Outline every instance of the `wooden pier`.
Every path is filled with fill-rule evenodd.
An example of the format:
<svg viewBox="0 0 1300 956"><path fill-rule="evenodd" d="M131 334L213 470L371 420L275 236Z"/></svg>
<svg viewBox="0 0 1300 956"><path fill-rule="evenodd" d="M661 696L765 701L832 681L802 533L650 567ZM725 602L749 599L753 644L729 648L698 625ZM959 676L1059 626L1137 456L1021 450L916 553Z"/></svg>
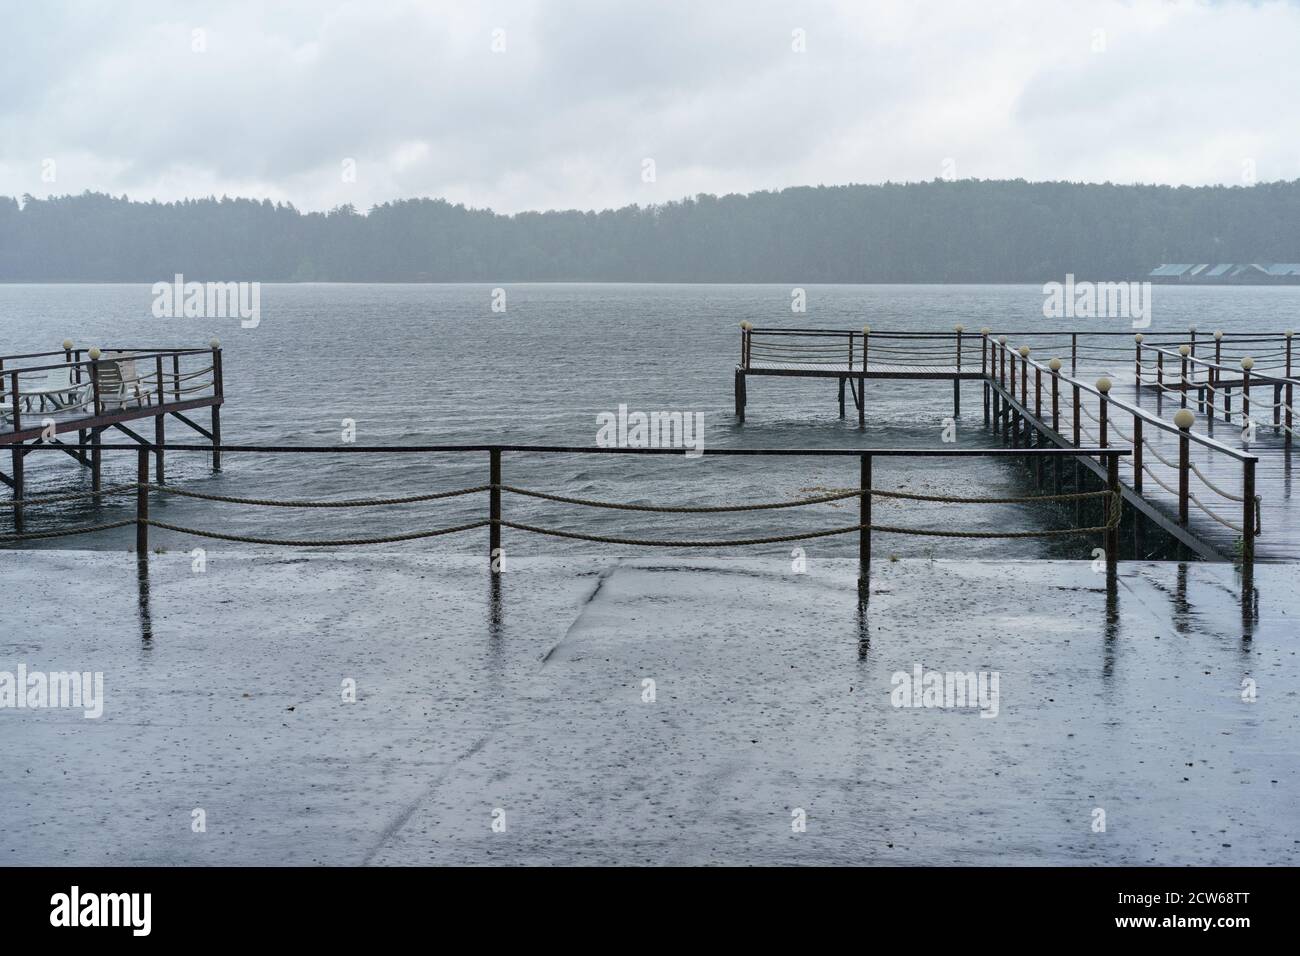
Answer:
<svg viewBox="0 0 1300 956"><path fill-rule="evenodd" d="M77 348L68 340L59 351L0 356L0 445L10 448L10 473L0 470L0 482L12 489L15 501L24 499L25 459L34 447L54 446L91 471L93 493L102 488L102 435L112 428L152 451L156 484L163 484L165 473L166 420L170 417L206 438L218 449L221 443L220 409L224 401L221 344L214 339L206 349L150 348ZM153 418L153 440L141 436L127 423ZM185 414L210 409L210 428L204 427ZM24 530L24 508L20 505L13 508L14 527L19 534ZM213 470L221 470L220 451L213 452ZM76 434L76 442L60 441L59 435Z"/></svg>
<svg viewBox="0 0 1300 956"><path fill-rule="evenodd" d="M743 422L750 375L838 378L840 415L844 417L846 382L857 406L859 427L866 428L866 382L873 380L951 380L954 418L961 414L961 383L967 379L981 382L984 425L1013 447L1125 447L1131 452L1122 462L1122 496L1137 518L1133 525L1135 554L1144 554L1144 533L1154 526L1177 542L1180 553L1218 560L1300 560L1300 506L1291 503L1291 455L1296 417L1292 333L1147 334L1050 330L998 333L986 327L972 333L959 325L951 332L908 332L808 329L760 329L741 323L741 358L735 373L736 415ZM1051 483L1082 488L1092 475L1103 484L1109 476L1096 456L1079 455L1063 479L1059 461L1052 465ZM1034 469L1040 488L1047 479L1041 461Z"/></svg>

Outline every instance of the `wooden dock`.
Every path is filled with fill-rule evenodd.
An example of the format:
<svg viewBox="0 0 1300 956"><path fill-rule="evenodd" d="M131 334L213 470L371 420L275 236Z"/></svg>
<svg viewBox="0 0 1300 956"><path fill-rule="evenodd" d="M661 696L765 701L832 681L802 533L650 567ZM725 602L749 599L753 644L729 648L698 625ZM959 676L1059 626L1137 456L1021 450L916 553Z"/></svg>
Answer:
<svg viewBox="0 0 1300 956"><path fill-rule="evenodd" d="M1300 504L1293 503L1291 457L1296 416L1291 333L1146 334L1049 330L1001 333L985 328L972 333L959 326L949 333L804 329L760 330L742 322L741 358L736 369L736 416L743 422L751 374L838 379L840 415L844 417L846 383L857 409L860 427L866 427L866 382L876 379L951 380L954 418L961 414L961 381L981 381L985 425L1014 447L1125 447L1132 453L1121 460L1123 496L1137 520L1132 523L1134 552L1144 553L1144 532L1155 527L1178 543L1179 552L1217 560L1300 560ZM1105 480L1105 471L1096 457L1080 455L1072 481L1068 468L1064 482L1081 488L1084 474ZM1060 489L1062 480L1058 467L1050 479ZM1040 485L1046 480L1041 464L1036 472Z"/></svg>
<svg viewBox="0 0 1300 956"><path fill-rule="evenodd" d="M55 446L92 472L92 491L101 491L102 434L112 428L152 451L156 483L164 483L166 426L168 416L220 447L221 441L220 409L224 401L221 346L215 339L206 349L150 348L77 348L68 340L60 351L0 356L0 446L10 447L11 472L0 471L0 482L12 489L15 501L24 498L24 458L36 446ZM127 424L153 418L152 441L140 435ZM185 414L209 409L211 428L205 428ZM13 507L15 529L20 534L24 528L24 508ZM220 452L213 452L213 470L221 470ZM61 442L59 435L76 434L76 442Z"/></svg>

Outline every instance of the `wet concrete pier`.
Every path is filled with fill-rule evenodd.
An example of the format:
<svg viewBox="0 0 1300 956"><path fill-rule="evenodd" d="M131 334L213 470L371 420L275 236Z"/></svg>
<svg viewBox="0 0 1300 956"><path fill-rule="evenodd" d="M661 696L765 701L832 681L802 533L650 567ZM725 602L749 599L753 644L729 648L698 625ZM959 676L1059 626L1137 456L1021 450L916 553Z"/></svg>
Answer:
<svg viewBox="0 0 1300 956"><path fill-rule="evenodd" d="M13 597L0 645L0 669L103 671L106 708L97 721L70 710L0 710L0 860L7 864L857 863L868 864L1292 864L1300 862L1300 833L1295 566L1261 564L1245 604L1232 566L1123 563L1114 588L1086 562L878 562L867 606L858 604L855 561L810 558L803 575L782 555L729 560L516 559L494 586L477 557L211 553L201 574L185 551L154 556L146 593L139 590L134 564L111 552L0 552L0 571ZM923 670L999 674L998 716L986 720L975 707L894 707L895 673Z"/></svg>

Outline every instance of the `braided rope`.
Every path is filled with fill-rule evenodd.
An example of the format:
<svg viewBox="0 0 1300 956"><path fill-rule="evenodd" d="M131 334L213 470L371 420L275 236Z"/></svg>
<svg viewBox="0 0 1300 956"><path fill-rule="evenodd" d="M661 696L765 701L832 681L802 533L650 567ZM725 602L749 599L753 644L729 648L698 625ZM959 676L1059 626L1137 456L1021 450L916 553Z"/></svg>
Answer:
<svg viewBox="0 0 1300 956"><path fill-rule="evenodd" d="M1245 502L1245 496L1235 495L1220 488L1214 483L1196 466L1194 462L1189 461L1190 470L1196 474L1205 485L1223 497L1233 501L1241 502Z"/></svg>
<svg viewBox="0 0 1300 956"><path fill-rule="evenodd" d="M458 533L484 527L490 524L489 519L437 530L412 532L396 535L371 538L347 539L271 539L214 532L184 527L148 519L144 523L150 526L179 533L239 543L278 546L303 547L341 547L393 543Z"/></svg>
<svg viewBox="0 0 1300 956"><path fill-rule="evenodd" d="M111 487L97 491L73 493L43 498L14 500L0 503L0 509L12 509L20 507L28 507L107 496L138 488L138 484L131 483Z"/></svg>
<svg viewBox="0 0 1300 956"><path fill-rule="evenodd" d="M870 489L852 489L816 497L785 502L730 506L662 506L615 503L551 494L503 485L501 490L523 496L562 503L619 510L662 513L716 513L753 511L795 507L861 497L865 494L876 497L959 504L1016 504L1053 501L1068 501L1106 496L1109 492L1101 491L1015 497L961 497L915 493L892 490Z"/></svg>
<svg viewBox="0 0 1300 956"><path fill-rule="evenodd" d="M1244 536L1245 532L1241 527L1223 518L1211 510L1206 506L1193 494L1189 492L1188 499L1199 507L1201 511L1220 524Z"/></svg>
<svg viewBox="0 0 1300 956"><path fill-rule="evenodd" d="M1167 466L1176 470L1179 466L1163 457L1148 440L1144 438L1143 443L1144 447L1148 450L1161 462Z"/></svg>
<svg viewBox="0 0 1300 956"><path fill-rule="evenodd" d="M0 542L15 542L31 540L50 539L97 532L133 525L137 522L133 518L99 525L81 527L56 531L38 532L0 535Z"/></svg>
<svg viewBox="0 0 1300 956"><path fill-rule="evenodd" d="M1178 498L1179 492L1169 486L1143 462L1142 470L1167 492Z"/></svg>
<svg viewBox="0 0 1300 956"><path fill-rule="evenodd" d="M518 495L561 503L627 511L694 514L754 511L794 507L841 500L862 496L862 491L856 489L809 498L783 502L730 506L655 506L608 502L550 494L501 484L500 490Z"/></svg>
<svg viewBox="0 0 1300 956"><path fill-rule="evenodd" d="M502 520L494 523L507 528L548 536L611 544L654 547L691 547L698 548L747 546L788 542L840 535L865 530L876 532L920 536L958 538L1015 539L1064 536L1102 532L1112 530L1119 525L1121 509L1112 505L1112 514L1106 524L1092 527L1012 532L990 532L924 529L872 524L859 524L820 531L745 539L688 540L644 539L595 535L552 529Z"/></svg>
<svg viewBox="0 0 1300 956"><path fill-rule="evenodd" d="M347 508L398 505L457 497L487 491L492 486L484 485L451 491L396 498L356 499L336 501L281 500L231 497L195 492L164 485L149 484L142 487L150 490L178 496L214 502L257 506L291 508Z"/></svg>

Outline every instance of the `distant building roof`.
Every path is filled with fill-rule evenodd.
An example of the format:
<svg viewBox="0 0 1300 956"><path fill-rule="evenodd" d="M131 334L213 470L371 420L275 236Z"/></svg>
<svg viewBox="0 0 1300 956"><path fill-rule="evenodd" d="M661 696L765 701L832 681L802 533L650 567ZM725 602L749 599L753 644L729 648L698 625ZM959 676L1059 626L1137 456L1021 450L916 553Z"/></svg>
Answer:
<svg viewBox="0 0 1300 956"><path fill-rule="evenodd" d="M1150 276L1175 277L1183 275L1188 270L1192 268L1192 264L1163 264L1150 272Z"/></svg>
<svg viewBox="0 0 1300 956"><path fill-rule="evenodd" d="M1217 277L1223 275L1233 268L1233 263L1221 263L1223 264L1218 264L1211 270L1207 274L1208 277Z"/></svg>
<svg viewBox="0 0 1300 956"><path fill-rule="evenodd" d="M1279 276L1300 275L1300 263L1277 263L1270 266L1267 270L1269 275Z"/></svg>
<svg viewBox="0 0 1300 956"><path fill-rule="evenodd" d="M1209 268L1208 264L1198 264L1186 275L1190 276L1194 276L1199 274L1208 268Z"/></svg>

